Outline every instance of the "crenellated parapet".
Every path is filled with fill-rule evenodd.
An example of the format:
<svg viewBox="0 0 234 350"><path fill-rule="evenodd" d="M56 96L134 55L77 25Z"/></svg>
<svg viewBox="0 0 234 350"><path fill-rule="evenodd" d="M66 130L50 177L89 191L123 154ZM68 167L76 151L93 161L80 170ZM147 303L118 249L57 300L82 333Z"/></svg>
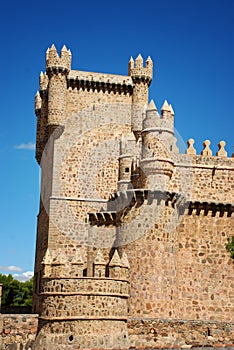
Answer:
<svg viewBox="0 0 234 350"><path fill-rule="evenodd" d="M71 68L71 65L72 55L70 50L65 47L67 46L64 45L59 55L56 48L53 43L53 45L47 50L46 55L46 71L49 76L52 74L57 73L63 73L68 74Z"/></svg>
<svg viewBox="0 0 234 350"><path fill-rule="evenodd" d="M205 216L210 215L213 217L222 217L226 215L227 217L231 217L234 212L234 203L223 203L211 201L209 202L192 201L189 203L188 210L188 215L192 215L194 212L197 216L199 215L203 215Z"/></svg>
<svg viewBox="0 0 234 350"><path fill-rule="evenodd" d="M42 271L42 277L48 279L66 278L73 279L86 277L86 272L87 264L84 260L78 247L72 257L67 257L64 252L60 249L53 251L47 249L43 259L41 263ZM116 249L112 257L108 262L104 257L102 252L99 248L93 260L93 266L91 278L112 278L124 280L126 279L128 274L125 270L130 268L126 254L123 254L121 259ZM115 267L118 267L118 273L113 273ZM99 221L101 218L99 215Z"/></svg>
<svg viewBox="0 0 234 350"><path fill-rule="evenodd" d="M141 81L145 82L149 85L152 79L153 75L153 64L152 60L149 55L146 61L145 65L144 66L144 61L140 53L135 60L135 62L132 57L130 58L128 66L128 75L132 77L134 83Z"/></svg>
<svg viewBox="0 0 234 350"><path fill-rule="evenodd" d="M210 140L205 140L203 143L203 149L201 152L201 156L207 156L209 157L214 156L212 151L210 147L211 143ZM228 156L227 152L225 149L226 142L224 141L220 141L218 144L218 149L215 155L216 157L220 157L227 158ZM197 155L197 152L194 146L195 141L192 138L187 141L187 143L188 147L185 153L191 155ZM233 158L233 155L232 156Z"/></svg>
<svg viewBox="0 0 234 350"><path fill-rule="evenodd" d="M102 211L97 213L93 212L88 213L89 222L91 226L114 226L119 227L124 221L124 219L129 212L139 208L144 205L150 205L154 202L161 206L162 205L168 207L176 208L180 211L183 211L189 204L186 199L183 193L178 193L158 190L140 189L131 189L133 190L120 191L113 193L110 197L107 206L108 211Z"/></svg>
<svg viewBox="0 0 234 350"><path fill-rule="evenodd" d="M180 193L156 190L156 191L140 189L131 190L113 193L109 200L108 206L109 212L89 213L89 221L91 226L113 226L120 227L125 222L125 218L129 212L137 209L144 205L147 206L151 206L154 201L159 206L170 207L177 210L181 214L187 212L188 216L194 214L204 216L210 215L220 217L226 216L231 217L234 212L234 202L230 202L224 203L216 201L188 200L183 193ZM117 271L120 266L127 266L129 271L129 266L127 257L124 254L120 260L117 250L109 264L109 269L110 277L113 276L110 267L115 267L113 271Z"/></svg>
<svg viewBox="0 0 234 350"><path fill-rule="evenodd" d="M72 90L76 89L82 91L98 92L99 93L110 94L112 93L122 95L132 95L133 87L133 83L131 77L120 75L109 74L92 72L88 72L76 70L71 70L68 75L67 82L68 89Z"/></svg>
<svg viewBox="0 0 234 350"><path fill-rule="evenodd" d="M151 100L149 104L146 109L145 116L143 120L143 130L147 128L157 127L160 128L159 130L163 131L163 129L167 130L170 129L170 130L174 135L174 111L171 104L168 104L167 100L165 100L162 107L161 108L161 114L159 114L156 106L154 100Z"/></svg>
<svg viewBox="0 0 234 350"><path fill-rule="evenodd" d="M167 103L166 99L161 109L161 115L159 114L156 105L152 99L146 109L145 116L142 123L142 139L149 134L154 137L160 139L169 153L178 153L178 149L176 145L177 140L174 135L174 112L172 106Z"/></svg>

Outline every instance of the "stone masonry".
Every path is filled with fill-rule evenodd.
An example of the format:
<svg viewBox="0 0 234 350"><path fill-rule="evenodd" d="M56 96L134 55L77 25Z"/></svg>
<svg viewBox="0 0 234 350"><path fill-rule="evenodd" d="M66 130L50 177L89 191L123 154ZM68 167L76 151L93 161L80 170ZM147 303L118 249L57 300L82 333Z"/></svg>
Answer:
<svg viewBox="0 0 234 350"><path fill-rule="evenodd" d="M203 150L200 155L196 152L194 139L189 139L186 154L180 154L174 131L174 110L166 100L159 113L153 99L149 104L148 91L153 75L153 64L150 57L144 62L141 55L129 61L128 76L86 72L71 69L72 54L64 45L59 56L54 44L46 52L46 71L40 74L40 89L35 98L35 111L37 118L37 135L36 158L42 169L40 206L38 221L35 267L34 312L39 314L38 332L33 350L62 349L114 349L207 346L233 344L234 283L233 278L233 262L226 248L227 238L233 236L234 218L234 158L227 155L224 140L219 143L217 153L212 155L209 140L204 141Z"/></svg>

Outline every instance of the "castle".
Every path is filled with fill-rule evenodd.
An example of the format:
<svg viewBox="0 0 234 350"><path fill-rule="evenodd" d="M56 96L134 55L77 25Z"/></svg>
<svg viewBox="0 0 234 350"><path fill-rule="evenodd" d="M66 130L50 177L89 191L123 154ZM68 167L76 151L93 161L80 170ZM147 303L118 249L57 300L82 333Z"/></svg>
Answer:
<svg viewBox="0 0 234 350"><path fill-rule="evenodd" d="M226 248L227 238L233 236L234 218L234 159L227 156L224 140L219 143L217 153L213 156L209 140L204 141L204 149L198 156L192 138L184 155L179 152L174 129L174 110L166 100L159 112L153 100L149 104L148 93L153 73L153 63L150 57L144 62L141 55L129 61L128 76L71 70L72 53L64 46L59 54L53 44L46 52L46 71L40 75L40 89L35 98L35 109L37 120L36 158L41 167L41 196L37 235L35 269L34 313L39 313L39 326L34 350L63 349L127 349L131 348L184 347L200 344L213 346L218 343L233 343L233 267L232 259Z"/></svg>

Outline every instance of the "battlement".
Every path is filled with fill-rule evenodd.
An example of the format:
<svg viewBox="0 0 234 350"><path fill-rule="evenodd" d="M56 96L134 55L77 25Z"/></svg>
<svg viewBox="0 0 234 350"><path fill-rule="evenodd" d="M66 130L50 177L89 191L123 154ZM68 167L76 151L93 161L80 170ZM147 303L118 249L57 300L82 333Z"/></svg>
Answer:
<svg viewBox="0 0 234 350"><path fill-rule="evenodd" d="M51 74L53 72L63 72L67 73L71 70L71 65L72 55L70 50L65 47L67 46L64 45L59 55L56 48L53 43L53 45L49 48L47 49L46 56L46 68L47 74Z"/></svg>
<svg viewBox="0 0 234 350"><path fill-rule="evenodd" d="M133 189L135 190L119 191L111 195L108 204L108 208L113 211L105 212L89 213L89 221L92 226L108 226L113 225L118 227L124 222L124 218L130 211L140 207L144 204L147 205L152 205L153 201L157 202L157 205L162 205L166 207L176 208L181 214L187 210L188 215L192 215L192 213L196 211L196 215L202 215L207 216L209 212L214 216L218 216L222 217L226 212L227 217L231 217L234 211L234 203L222 203L215 201L205 202L207 201L189 201L183 193L167 192L158 190L154 191L142 189Z"/></svg>
<svg viewBox="0 0 234 350"><path fill-rule="evenodd" d="M81 254L79 249L77 247L76 251L72 257L68 257L60 249L55 252L51 252L48 248L41 263L42 267L42 274L43 278L83 278L87 278L87 264L84 260ZM127 280L130 266L129 265L128 258L124 252L121 259L117 250L115 250L113 255L108 262L105 260L101 250L99 248L93 261L92 275L88 277L97 278L111 278L123 280Z"/></svg>
<svg viewBox="0 0 234 350"><path fill-rule="evenodd" d="M68 88L72 89L76 88L85 90L86 89L93 91L100 91L104 92L109 91L107 92L113 91L122 94L122 93L127 94L127 93L132 94L133 86L133 82L131 77L122 75L99 73L90 72L75 70L70 70L68 77Z"/></svg>
<svg viewBox="0 0 234 350"><path fill-rule="evenodd" d="M218 150L215 155L217 157L228 158L228 155L226 150L225 149L226 142L224 141L220 141L218 144ZM210 148L211 141L209 140L205 140L203 143L203 149L201 152L201 156L204 156L209 157L213 156L212 151ZM195 143L194 139L190 138L187 142L188 147L185 153L191 155L197 155L197 152L195 148L194 147L194 143ZM232 155L232 158L234 158L234 152Z"/></svg>
<svg viewBox="0 0 234 350"><path fill-rule="evenodd" d="M171 131L174 135L174 111L171 104L169 105L166 99L161 109L161 114L159 114L156 106L154 100L151 100L147 107L145 114L146 114L145 118L143 121L143 130L150 128L156 128L154 127L163 128L167 128L171 129Z"/></svg>
<svg viewBox="0 0 234 350"><path fill-rule="evenodd" d="M153 64L152 60L149 55L146 61L145 65L144 67L144 62L142 57L140 53L135 60L135 62L132 57L130 58L128 66L128 75L131 76L134 82L143 81L147 82L149 86L153 76Z"/></svg>

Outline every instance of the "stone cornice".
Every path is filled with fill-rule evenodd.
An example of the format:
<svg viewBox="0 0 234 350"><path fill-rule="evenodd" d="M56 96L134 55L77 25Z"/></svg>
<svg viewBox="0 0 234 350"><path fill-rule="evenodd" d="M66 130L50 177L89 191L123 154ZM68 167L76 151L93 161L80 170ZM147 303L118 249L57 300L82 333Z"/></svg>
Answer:
<svg viewBox="0 0 234 350"><path fill-rule="evenodd" d="M96 73L80 71L75 71L73 70L69 72L67 80L68 87L75 88L88 89L102 91L115 91L115 92L127 94L127 93L132 94L133 88L133 83L132 78L128 76L116 75L100 73Z"/></svg>

